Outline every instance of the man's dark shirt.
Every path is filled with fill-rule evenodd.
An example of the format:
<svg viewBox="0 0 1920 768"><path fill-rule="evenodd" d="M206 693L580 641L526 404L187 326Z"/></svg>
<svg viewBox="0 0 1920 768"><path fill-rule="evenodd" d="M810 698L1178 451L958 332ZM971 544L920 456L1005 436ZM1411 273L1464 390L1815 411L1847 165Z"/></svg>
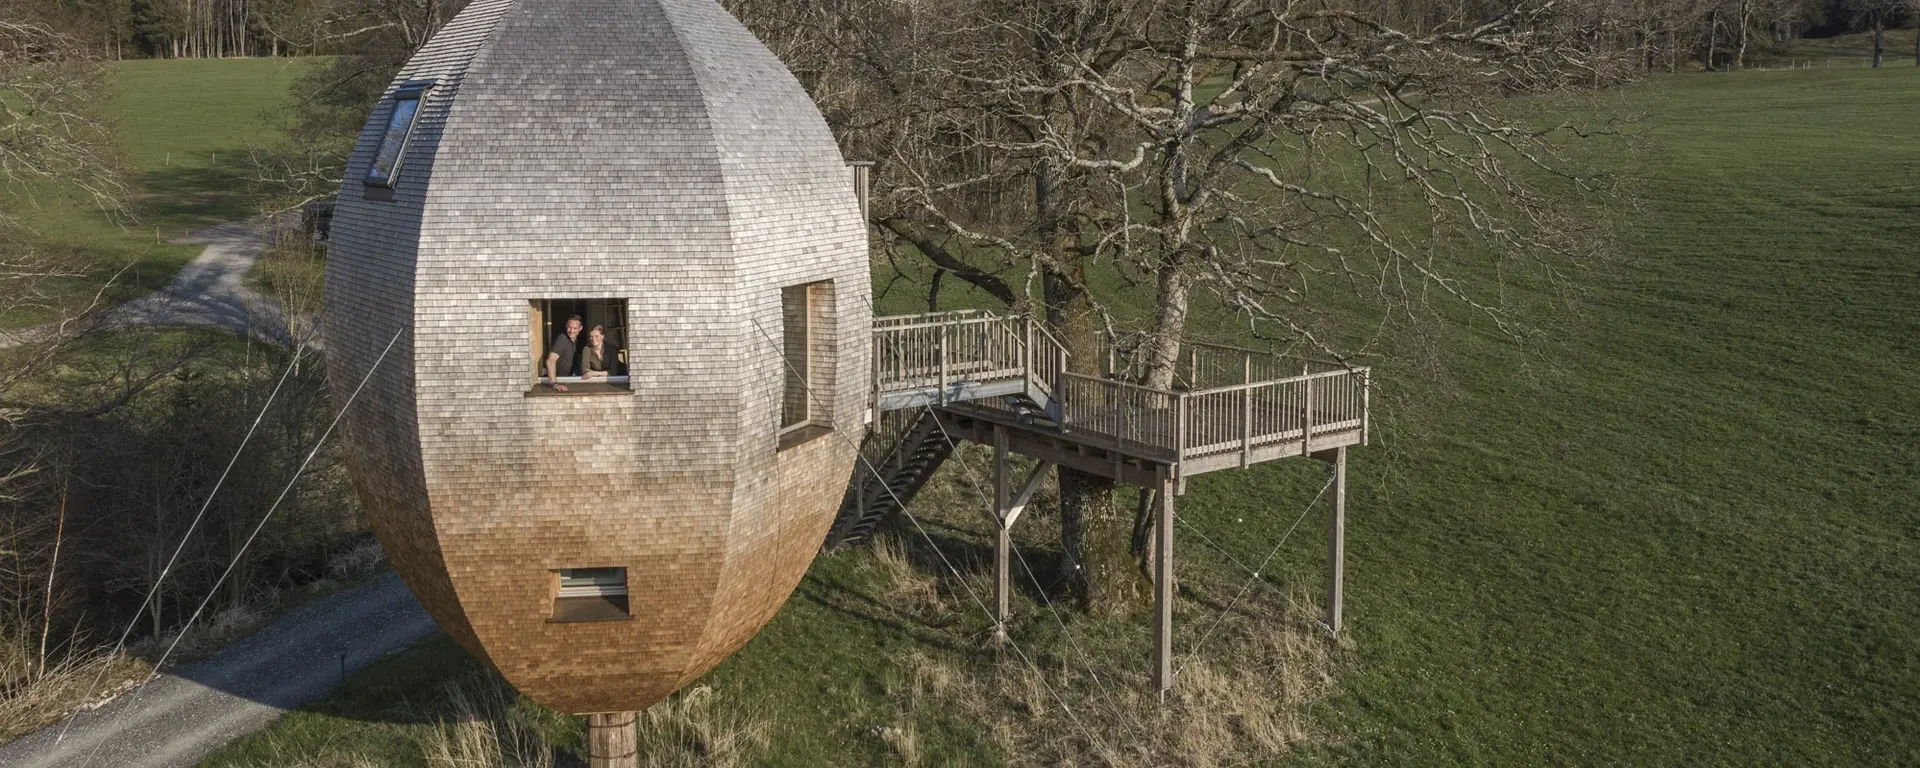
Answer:
<svg viewBox="0 0 1920 768"><path fill-rule="evenodd" d="M575 342L563 332L557 335L549 348L549 355L558 355L554 370L557 377L577 376L579 355ZM545 373L544 359L541 372Z"/></svg>

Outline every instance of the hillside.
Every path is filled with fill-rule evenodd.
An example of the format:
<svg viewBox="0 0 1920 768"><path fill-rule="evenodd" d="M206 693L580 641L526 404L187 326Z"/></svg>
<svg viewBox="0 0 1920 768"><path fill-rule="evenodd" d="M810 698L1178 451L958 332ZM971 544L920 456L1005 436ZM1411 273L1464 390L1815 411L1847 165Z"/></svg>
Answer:
<svg viewBox="0 0 1920 768"><path fill-rule="evenodd" d="M33 228L40 247L96 262L93 278L73 285L75 297L89 296L99 280L132 263L112 298L125 299L145 294L165 285L180 267L200 253L201 246L176 245L170 241L202 227L258 213L246 195L247 147L273 138L269 113L283 101L292 80L316 59L235 59L231 60L141 60L115 63L115 88L106 110L114 123L133 200L125 216L111 217L50 187L32 190L31 198L18 194L7 200ZM23 325L45 319L44 314L0 319L8 325Z"/></svg>

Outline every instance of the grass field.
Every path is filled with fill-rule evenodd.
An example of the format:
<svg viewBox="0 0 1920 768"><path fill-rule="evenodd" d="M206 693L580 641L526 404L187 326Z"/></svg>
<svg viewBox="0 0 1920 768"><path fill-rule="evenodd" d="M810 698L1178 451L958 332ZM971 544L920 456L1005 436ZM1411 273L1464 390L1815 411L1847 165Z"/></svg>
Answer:
<svg viewBox="0 0 1920 768"><path fill-rule="evenodd" d="M1355 454L1349 539L1348 644L1338 655L1338 691L1317 706L1301 763L1420 764L1911 764L1920 761L1920 356L1920 134L1913 128L1920 69L1687 74L1636 87L1629 95L1651 129L1642 190L1620 261L1589 275L1575 314L1541 350L1470 330L1453 331L1446 386L1383 369L1376 377L1421 430L1383 429L1383 441ZM769 629L701 682L768 727L772 745L753 765L897 764L902 658L917 652L982 667L978 616L914 622L892 607L869 552L821 560ZM377 764L422 764L417 747L436 710L433 682L472 668L462 652L440 641L357 677L343 693L215 755L212 766L362 758ZM1319 486L1314 468L1293 462L1196 478L1181 508L1188 521L1242 561L1261 558ZM918 716L923 763L972 765L1008 757L959 712ZM1182 647L1222 601L1224 558L1184 537ZM1324 544L1310 524L1262 577L1281 590L1319 589ZM1136 623L1094 639L1103 663L1127 675L1145 671L1146 626ZM951 508L930 514L938 535L972 539L970 488L948 471ZM1032 617L1025 642L1056 661L1073 661ZM1025 530L1028 552L1045 552L1045 529ZM563 744L577 744L577 724L554 732Z"/></svg>
<svg viewBox="0 0 1920 768"><path fill-rule="evenodd" d="M1462 407L1438 415L1438 439L1366 456L1358 474L1395 479L1356 503L1352 598L1359 659L1330 718L1347 742L1321 756L1375 762L1458 762L1896 764L1920 759L1920 436L1913 392L1920 382L1920 137L1911 129L1919 70L1681 76L1644 91L1655 141L1645 166L1651 179L1617 272L1599 277L1553 371L1527 382L1527 359L1501 343L1474 343L1461 358Z"/></svg>
<svg viewBox="0 0 1920 768"><path fill-rule="evenodd" d="M31 202L17 195L7 201L35 229L39 246L99 263L95 278L110 275L128 262L135 264L111 298L126 299L163 287L179 268L199 254L201 246L177 245L170 241L199 228L257 213L245 192L246 146L270 139L270 128L262 114L283 99L293 78L313 61L301 59L231 59L116 62L115 90L106 110L114 122L133 195L129 216L116 221L90 206L44 188L36 191ZM0 318L7 325L29 324L45 319L42 315ZM96 280L73 282L74 295L90 295Z"/></svg>

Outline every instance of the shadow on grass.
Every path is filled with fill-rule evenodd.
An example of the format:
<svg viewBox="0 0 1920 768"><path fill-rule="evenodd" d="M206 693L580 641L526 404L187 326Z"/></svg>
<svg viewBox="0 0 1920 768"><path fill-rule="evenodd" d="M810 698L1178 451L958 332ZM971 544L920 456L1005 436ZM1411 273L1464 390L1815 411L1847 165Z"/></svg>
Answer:
<svg viewBox="0 0 1920 768"><path fill-rule="evenodd" d="M177 235L254 215L258 210L247 193L248 175L244 167L232 162L215 166L177 166L147 171L136 176L134 181L141 194L139 202L142 218Z"/></svg>

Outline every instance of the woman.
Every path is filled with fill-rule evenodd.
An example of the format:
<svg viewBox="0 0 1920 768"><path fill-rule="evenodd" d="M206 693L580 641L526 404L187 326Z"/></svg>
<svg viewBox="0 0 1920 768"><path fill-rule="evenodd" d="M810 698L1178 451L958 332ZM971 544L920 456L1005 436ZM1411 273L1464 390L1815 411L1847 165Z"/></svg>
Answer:
<svg viewBox="0 0 1920 768"><path fill-rule="evenodd" d="M616 349L606 343L604 327L595 324L589 332L587 342L583 347L580 354L581 378L588 380L605 378L611 375L618 363Z"/></svg>

